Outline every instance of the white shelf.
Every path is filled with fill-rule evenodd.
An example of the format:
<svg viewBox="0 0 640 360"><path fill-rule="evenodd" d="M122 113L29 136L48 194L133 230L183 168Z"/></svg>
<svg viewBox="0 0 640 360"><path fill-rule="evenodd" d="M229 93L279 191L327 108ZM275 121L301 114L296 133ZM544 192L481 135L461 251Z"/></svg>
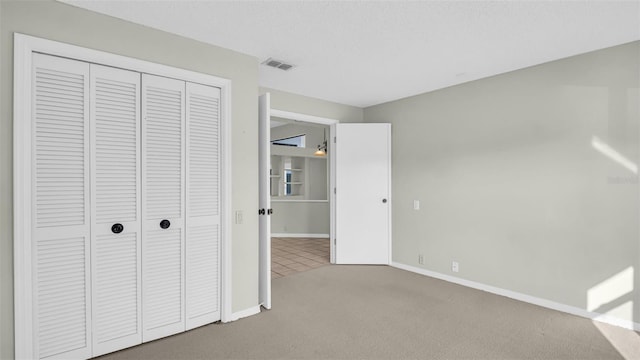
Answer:
<svg viewBox="0 0 640 360"><path fill-rule="evenodd" d="M284 182L284 184L297 185L301 185L304 183L302 182Z"/></svg>

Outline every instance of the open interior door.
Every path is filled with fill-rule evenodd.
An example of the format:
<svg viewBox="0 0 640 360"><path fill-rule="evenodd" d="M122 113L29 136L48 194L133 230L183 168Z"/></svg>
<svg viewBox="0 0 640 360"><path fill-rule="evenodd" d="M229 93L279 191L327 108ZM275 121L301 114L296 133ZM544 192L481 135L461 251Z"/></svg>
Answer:
<svg viewBox="0 0 640 360"><path fill-rule="evenodd" d="M271 222L270 216L271 212L270 183L270 93L259 96L259 211L259 301L262 306L267 309L271 309Z"/></svg>
<svg viewBox="0 0 640 360"><path fill-rule="evenodd" d="M365 124L335 124L335 216L336 223L335 248L336 264L390 264L391 258L391 124Z"/></svg>

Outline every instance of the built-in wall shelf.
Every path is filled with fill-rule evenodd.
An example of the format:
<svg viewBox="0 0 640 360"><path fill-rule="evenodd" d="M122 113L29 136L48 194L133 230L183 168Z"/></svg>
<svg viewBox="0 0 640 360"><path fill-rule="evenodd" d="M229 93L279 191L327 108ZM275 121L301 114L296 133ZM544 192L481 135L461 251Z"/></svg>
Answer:
<svg viewBox="0 0 640 360"><path fill-rule="evenodd" d="M292 200L315 200L326 201L328 192L328 170L326 157L322 157L308 156L313 153L313 149L281 146L277 146L279 152L272 152L271 156L270 183L270 191L273 199L279 199L283 201ZM275 146L272 146L272 150L275 150Z"/></svg>

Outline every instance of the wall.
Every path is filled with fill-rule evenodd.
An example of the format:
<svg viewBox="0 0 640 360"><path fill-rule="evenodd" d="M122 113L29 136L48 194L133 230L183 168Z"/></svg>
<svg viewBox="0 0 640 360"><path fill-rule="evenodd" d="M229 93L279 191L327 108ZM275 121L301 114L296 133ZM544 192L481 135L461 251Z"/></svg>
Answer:
<svg viewBox="0 0 640 360"><path fill-rule="evenodd" d="M640 322L640 288L639 193L638 187L640 42L634 42L364 109L366 122L391 122L393 135L393 261L490 285L629 320ZM451 274L451 260L459 261L460 273ZM415 211L412 207L414 198L421 201L421 210ZM424 265L418 264L418 254L424 254Z"/></svg>
<svg viewBox="0 0 640 360"><path fill-rule="evenodd" d="M324 234L328 235L330 231L330 211L328 202L318 202L290 201L279 199L272 199L272 207L275 211L271 217L271 234ZM308 161L307 171L305 173L305 192L304 199L319 200L327 200L328 168L328 159L311 157ZM317 125L307 125L303 123L293 123L271 128L271 140L306 134L306 148L313 152L324 139L324 129L329 127ZM302 148L272 146L272 155L282 153L294 153ZM306 156L310 151L300 151L300 156Z"/></svg>
<svg viewBox="0 0 640 360"><path fill-rule="evenodd" d="M233 161L232 178L233 184L232 211L244 210L244 224L233 226L232 250L233 272L233 312L258 305L258 225L256 212L258 195L257 167L257 128L258 62L255 58L131 23L52 1L0 1L1 38L0 57L2 82L0 86L1 109L0 120L0 290L0 359L13 358L13 306L12 223L12 116L13 32L17 32L150 61L231 79L232 83L232 145Z"/></svg>
<svg viewBox="0 0 640 360"><path fill-rule="evenodd" d="M315 150L325 139L329 137L329 130L328 126L314 125L307 125L307 123L293 123L271 128L271 140L281 139L305 134L305 148L312 148ZM272 120L277 120L280 118L272 117Z"/></svg>
<svg viewBox="0 0 640 360"><path fill-rule="evenodd" d="M271 232L280 236L292 236L298 234L309 234L319 236L328 237L330 229L329 210L328 202L294 202L272 201L272 207L274 211L272 217Z"/></svg>
<svg viewBox="0 0 640 360"><path fill-rule="evenodd" d="M363 122L363 109L357 107L335 103L323 100L290 93L278 90L267 88L260 88L259 91L261 95L268 92L271 94L271 108L274 109L321 117L338 120L341 122L353 123L354 122Z"/></svg>

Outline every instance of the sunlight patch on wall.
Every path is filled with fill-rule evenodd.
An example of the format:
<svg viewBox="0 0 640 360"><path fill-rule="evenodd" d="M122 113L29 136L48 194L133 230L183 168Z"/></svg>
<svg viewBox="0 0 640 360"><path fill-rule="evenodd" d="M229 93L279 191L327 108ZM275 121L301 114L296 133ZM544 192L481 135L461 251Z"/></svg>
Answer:
<svg viewBox="0 0 640 360"><path fill-rule="evenodd" d="M595 319L603 317L614 318L629 322L629 324L633 324L633 300L634 284L634 268L630 266L613 276L594 286L587 291L587 311L603 314ZM637 333L623 328L602 323L598 321L593 321L593 324L620 354L623 358L628 360L637 359L640 352L640 338Z"/></svg>
<svg viewBox="0 0 640 360"><path fill-rule="evenodd" d="M593 147L601 153L624 167L635 174L638 174L638 165L632 161L628 159L623 155L597 137L593 136L591 143Z"/></svg>
<svg viewBox="0 0 640 360"><path fill-rule="evenodd" d="M602 282L594 286L587 291L587 310L610 315L626 320L632 320L633 305L631 301L620 303L623 297L633 293L634 287L634 271L633 267L629 267L624 270Z"/></svg>

